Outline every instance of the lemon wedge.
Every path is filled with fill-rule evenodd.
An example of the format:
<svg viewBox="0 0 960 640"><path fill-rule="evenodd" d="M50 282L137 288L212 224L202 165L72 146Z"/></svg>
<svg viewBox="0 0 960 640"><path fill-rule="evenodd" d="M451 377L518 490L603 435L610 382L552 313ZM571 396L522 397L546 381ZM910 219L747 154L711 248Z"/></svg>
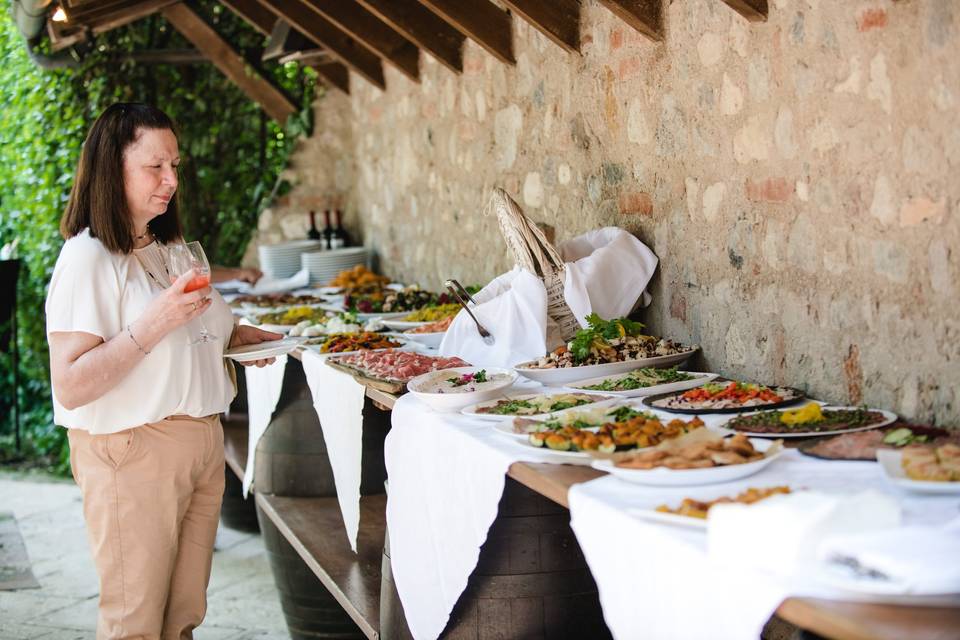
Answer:
<svg viewBox="0 0 960 640"><path fill-rule="evenodd" d="M822 421L824 417L819 404L815 402L812 402L799 409L783 411L780 419L782 423L789 425L803 424Z"/></svg>

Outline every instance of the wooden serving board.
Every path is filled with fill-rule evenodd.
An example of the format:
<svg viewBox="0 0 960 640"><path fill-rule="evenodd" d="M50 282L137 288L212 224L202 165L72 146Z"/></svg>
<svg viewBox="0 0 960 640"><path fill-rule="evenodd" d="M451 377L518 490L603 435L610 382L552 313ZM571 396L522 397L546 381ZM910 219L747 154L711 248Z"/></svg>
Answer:
<svg viewBox="0 0 960 640"><path fill-rule="evenodd" d="M402 382L370 377L357 370L352 367L327 360L327 365L333 368L353 376L355 380L362 385L388 393L400 395L406 392L406 383Z"/></svg>

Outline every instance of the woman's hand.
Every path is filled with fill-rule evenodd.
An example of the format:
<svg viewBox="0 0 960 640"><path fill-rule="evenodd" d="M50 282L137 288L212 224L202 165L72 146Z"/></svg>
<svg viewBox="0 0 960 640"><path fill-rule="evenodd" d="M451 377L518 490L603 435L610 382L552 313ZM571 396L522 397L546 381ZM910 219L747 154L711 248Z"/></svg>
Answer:
<svg viewBox="0 0 960 640"><path fill-rule="evenodd" d="M154 298L141 315L131 326L131 331L143 347L149 351L165 336L175 329L186 324L206 311L212 303L208 297L212 290L209 286L190 292L183 291L188 283L197 275L195 270L190 270L175 280L172 285Z"/></svg>
<svg viewBox="0 0 960 640"><path fill-rule="evenodd" d="M283 335L278 333L266 331L249 325L238 325L233 333L229 348L282 339ZM246 366L254 365L261 367L271 364L275 362L275 357L242 363Z"/></svg>

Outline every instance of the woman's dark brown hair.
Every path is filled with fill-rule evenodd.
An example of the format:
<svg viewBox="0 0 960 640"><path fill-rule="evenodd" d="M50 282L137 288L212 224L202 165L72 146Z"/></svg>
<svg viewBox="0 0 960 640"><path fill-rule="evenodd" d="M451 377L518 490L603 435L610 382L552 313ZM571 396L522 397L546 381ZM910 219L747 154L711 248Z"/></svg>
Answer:
<svg viewBox="0 0 960 640"><path fill-rule="evenodd" d="M116 103L107 108L93 124L84 143L70 197L60 224L60 231L64 238L70 238L89 228L91 236L99 239L108 250L125 254L132 252L134 245L134 226L128 207L124 187L123 155L126 149L136 141L143 129L155 129L176 131L173 121L159 109L142 103ZM164 213L154 218L149 224L149 229L160 242L167 243L181 237L177 198L173 197Z"/></svg>

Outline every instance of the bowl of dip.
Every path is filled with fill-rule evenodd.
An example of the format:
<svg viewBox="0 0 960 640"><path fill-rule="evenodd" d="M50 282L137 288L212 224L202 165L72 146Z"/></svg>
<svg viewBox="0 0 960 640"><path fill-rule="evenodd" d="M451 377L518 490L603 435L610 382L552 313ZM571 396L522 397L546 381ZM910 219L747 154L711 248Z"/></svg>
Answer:
<svg viewBox="0 0 960 640"><path fill-rule="evenodd" d="M445 369L426 373L408 381L407 388L412 394L435 410L445 412L458 410L469 405L502 396L515 381L518 375L512 370L490 367L471 367Z"/></svg>

